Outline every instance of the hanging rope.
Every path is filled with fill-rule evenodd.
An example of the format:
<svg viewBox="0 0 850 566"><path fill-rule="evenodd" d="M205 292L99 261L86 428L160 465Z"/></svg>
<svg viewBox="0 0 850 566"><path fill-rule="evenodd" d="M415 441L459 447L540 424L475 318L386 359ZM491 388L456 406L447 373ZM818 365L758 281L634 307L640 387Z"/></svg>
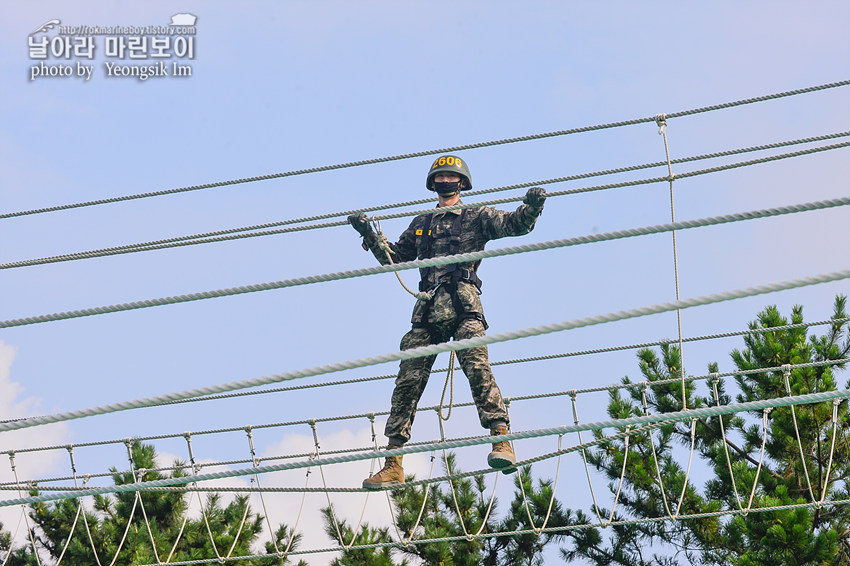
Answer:
<svg viewBox="0 0 850 566"><path fill-rule="evenodd" d="M803 468L809 493L812 501L820 504L824 500L829 477L831 470L837 432L838 406L840 400L833 400L832 425L832 438L825 479L823 479L822 494L819 499L815 497L810 478L802 445L795 408L792 405L791 410L793 423L801 460L801 465ZM782 365L782 371L787 395L791 397L792 393L790 383L791 367L790 363Z"/></svg>
<svg viewBox="0 0 850 566"><path fill-rule="evenodd" d="M77 504L78 504L76 513L71 525L68 536L62 548L62 550L56 562L56 566L60 566L72 538L81 513L83 509L82 499L77 499ZM73 456L73 447L68 445L68 449L71 454L72 472L75 477L76 475L76 470L74 469ZM99 565L99 559L96 560ZM75 479L75 487L76 485L76 477Z"/></svg>
<svg viewBox="0 0 850 566"><path fill-rule="evenodd" d="M721 436L733 490L736 500L738 508L743 509L732 466L728 446L728 440L726 435L722 417L718 417ZM716 406L720 406L720 398L718 386L719 378L715 372L710 379L709 386L713 388Z"/></svg>
<svg viewBox="0 0 850 566"><path fill-rule="evenodd" d="M457 500L457 496L453 480L449 479L448 482L450 489L456 513L457 519L461 526L463 533L468 541L474 540L474 537L480 535L487 526L487 522L491 513L495 499L495 495L500 474L496 474L493 487L492 493L484 515L482 518L480 527L473 537L468 530ZM451 468L451 460L445 448L443 450L443 457L449 478L454 474ZM446 438L444 424L445 421L440 414L438 421L439 426L441 443L445 444Z"/></svg>
<svg viewBox="0 0 850 566"><path fill-rule="evenodd" d="M15 541L17 538L20 527L23 523L24 516L26 513L26 509L22 505L21 513L19 516L18 522L14 532L9 540L10 540L10 546L3 561L1 566L5 566L12 555L13 548L11 543Z"/></svg>
<svg viewBox="0 0 850 566"><path fill-rule="evenodd" d="M142 497L142 491L136 491L136 499L142 511L143 518L150 540L155 560L161 565L161 562L156 545L156 541L152 531L150 523L147 516L146 511ZM144 481L145 468L141 468L137 469L132 452L131 441L128 439L125 444L127 450L128 458L133 479L133 483L140 483Z"/></svg>
<svg viewBox="0 0 850 566"><path fill-rule="evenodd" d="M367 493L358 523L352 532L351 541L346 545L338 522L335 513L330 497L330 493L326 491L326 495L330 517L336 533L339 542L343 549L347 550L353 546L356 540L359 531L365 517L365 513L368 503L370 493ZM313 435L315 448L315 458L318 460L320 456L320 447L315 419L310 422ZM318 464L323 485L327 489L327 483L325 478L323 466ZM370 478L373 474L374 470L374 459L372 459L370 465ZM373 439L375 438L373 430Z"/></svg>
<svg viewBox="0 0 850 566"><path fill-rule="evenodd" d="M631 436L631 426L626 426L624 436L624 460L621 469L618 488L615 494L614 502L611 509L609 518L605 520L602 519L591 477L585 446L582 439L581 430L577 431L582 460L583 461L594 510L601 527L606 529L612 522L614 517L614 513L619 500L624 483L626 467L629 451L629 443ZM577 413L577 403L575 389L570 396L574 421L575 426L579 426L579 419Z"/></svg>
<svg viewBox="0 0 850 566"><path fill-rule="evenodd" d="M841 400L833 400L833 409L831 422L832 436L829 456L828 457L828 462L823 481L821 496L818 501L819 507L824 503L829 483L835 448L838 424L838 408L840 404Z"/></svg>
<svg viewBox="0 0 850 566"><path fill-rule="evenodd" d="M430 454L430 464L428 477L423 487L423 499L416 519L409 531L407 537L403 536L400 530L396 517L396 513L389 490L386 491L386 496L392 520L398 539L404 547L410 543L414 537L422 519L429 498L431 485L436 458L435 451L432 450ZM372 429L373 440L377 452L377 444L374 425Z"/></svg>
<svg viewBox="0 0 850 566"><path fill-rule="evenodd" d="M374 216L371 221L378 238L378 246L384 253L390 266L395 264L392 258L392 250L389 245L387 240L382 231L380 220ZM433 295L422 292L416 292L407 287L401 277L399 272L395 271L396 276L403 289L418 300L423 301L427 301L432 299Z"/></svg>
<svg viewBox="0 0 850 566"><path fill-rule="evenodd" d="M722 516L732 514L728 511L721 511L720 514L699 514L680 516L677 517L678 520L684 520L701 517L712 516ZM484 535L480 533L473 535L467 532L463 537L455 539L456 540L464 539L469 540L469 536L472 536L472 539L478 539L483 537L481 536L499 536L499 533L491 533ZM533 532L538 534L542 532L556 532L548 530L543 527L538 528L536 527L526 531L530 533ZM444 539L424 539L416 542L419 543L439 542ZM189 561L185 562L179 562L174 564L180 564L211 563L207 561ZM833 423L837 422L837 413L836 404L833 402ZM687 414L691 419L698 418L694 412L700 410L698 409L682 414ZM627 429L625 435L621 432L620 437L639 432L640 431L628 431ZM615 524L634 524L633 520L625 522L618 522ZM766 413L763 416L763 422L766 427ZM585 447L575 447L572 449L568 449L567 451L583 448ZM318 552L320 551L305 551L302 553L311 553ZM755 512L762 512L766 509L756 509ZM835 502L822 502L820 503L835 504ZM784 509L789 508L786 506L782 506L778 509ZM233 559L243 559L246 557L235 557ZM766 508L774 511L777 507ZM516 535L517 531L512 531L511 534ZM766 437L766 433L763 440L763 447ZM560 528L556 531L563 531L563 528ZM802 508L799 506L794 506L793 508ZM757 474L755 483L757 483L758 474ZM360 547L352 547L352 549L361 548ZM567 452L560 450L559 448L559 452ZM653 519L653 521L657 521L659 519ZM218 559L208 559L214 561Z"/></svg>
<svg viewBox="0 0 850 566"><path fill-rule="evenodd" d="M524 401L581 394L612 391L640 387L643 383L621 383L612 385L580 389L542 393L511 397L511 401ZM243 431L245 426L196 431L192 433L181 433L150 436L133 437L134 441L142 442L183 437L187 434L204 435ZM719 373L715 372L705 375L688 377L689 381L709 380L710 387L713 380L727 377L744 376L767 371L782 371L782 366ZM364 418L373 418L378 415L390 415L388 411L318 418L312 420L318 422L326 422L350 420ZM850 358L837 359L791 364L791 368L808 368L840 365L850 362ZM38 447L20 448L12 451L19 454L67 449L67 444ZM293 426L309 424L310 420L301 420L254 425L253 429ZM819 323L804 323L792 325L754 329L739 334L757 333L810 326ZM96 446L123 443L126 439L114 439L75 444L79 447ZM235 459L208 463L206 466L218 466L251 463L251 459ZM40 478L40 489L53 489L43 483L71 480L73 476ZM294 454L265 458L269 461L280 459L310 457L312 453ZM166 472L182 469L182 466L163 466L148 470L155 472ZM361 451L371 448L325 451L326 455ZM678 378L654 381L653 385L663 385L678 382ZM110 477L114 474L110 473L86 474L87 478ZM0 490L16 489L14 482L10 484L0 482ZM417 407L416 412L438 410L439 406ZM455 404L458 407L473 406L472 402ZM507 362L494 362L490 365L499 365ZM848 319L834 319L838 321L843 321ZM670 342L663 340L662 344Z"/></svg>
<svg viewBox="0 0 850 566"><path fill-rule="evenodd" d="M669 178L670 209L671 213L671 222L675 224L674 185L675 176L672 170L667 133L667 123L665 114L660 114L656 116L656 122L659 128L659 133L663 138ZM685 377L682 332L681 309L676 310L677 318L679 345L679 372L681 375L682 405L683 409L687 409L687 403ZM680 300L679 274L676 229L671 231L672 237L675 290L676 301Z"/></svg>
<svg viewBox="0 0 850 566"><path fill-rule="evenodd" d="M446 378L442 392L438 412L439 418L443 421L447 421L451 416L452 410L454 403L453 395L454 389L455 359L456 353L451 350ZM449 391L449 401L448 410L444 417L443 410L445 399L447 388Z"/></svg>
<svg viewBox="0 0 850 566"><path fill-rule="evenodd" d="M762 439L761 454L756 471L747 505L746 511L748 512L752 510L752 505L761 471L763 465L766 446L766 441L768 433L768 418L773 407L766 407L762 412Z"/></svg>
<svg viewBox="0 0 850 566"><path fill-rule="evenodd" d="M511 473L507 470L517 469L518 481L525 509L529 520L529 524L534 531L538 533L548 524L555 499L559 478L561 459L561 454L557 456L556 472L552 488L552 493L545 518L540 528L536 527L530 511L529 503L527 495L525 491L523 478L521 469L515 465L510 468L502 470L502 473ZM557 448L556 452L560 453L562 449L562 445L563 435L558 435ZM509 412L510 404L510 399L505 399L505 407L508 418L508 422L510 422L510 416ZM529 481L531 481L530 468L529 469ZM513 443L511 443L511 449L514 450ZM496 477L498 480L498 473Z"/></svg>
<svg viewBox="0 0 850 566"><path fill-rule="evenodd" d="M83 511L83 519L89 544L92 550L96 562L98 566L102 566L91 532L90 526L88 522L86 513ZM71 467L75 488L78 487L77 473L73 450L73 446L69 445L67 448L69 453ZM89 478L84 478L82 487L84 488ZM82 508L82 499L78 499L78 500Z"/></svg>
<svg viewBox="0 0 850 566"><path fill-rule="evenodd" d="M263 494L260 490L259 495L263 511L276 554L281 555L277 545L277 538L275 534L267 508ZM253 467L259 466L260 460L256 455L253 439L252 427L249 424L245 429L249 446L249 451ZM227 555L229 558L235 548L239 537L243 529L250 507L246 501L245 509L238 529ZM261 487L259 474L256 474L250 478L252 483L256 482L257 487Z"/></svg>
<svg viewBox="0 0 850 566"><path fill-rule="evenodd" d="M32 549L33 557L34 555L38 566L41 566L40 558L37 549L34 537L34 529L30 526L29 519L22 503L22 514L28 533ZM18 488L17 492L20 498L22 494L20 490L20 486L15 463L15 455L14 451L9 453L10 466L15 483ZM9 554L11 554L11 546L10 550Z"/></svg>
<svg viewBox="0 0 850 566"><path fill-rule="evenodd" d="M676 518L680 515L682 505L684 501L689 480L695 447L695 443L696 419L691 419L691 425L690 438L691 444L689 454L688 464L683 482L683 485L679 500L676 509Z"/></svg>
<svg viewBox="0 0 850 566"><path fill-rule="evenodd" d="M440 402L439 415L442 420L448 420L451 415L453 402L455 359L455 353L453 350L450 355L446 379L443 389ZM392 251L382 231L380 220L373 218L372 221L379 240L379 247L383 250L390 265L394 264L392 257ZM402 279L398 270L394 273L402 287L419 301L428 301L432 300L439 286L432 288L430 292L415 292L408 288ZM443 415L443 407L447 388L450 389L449 407L446 416Z"/></svg>
<svg viewBox="0 0 850 566"><path fill-rule="evenodd" d="M808 469L803 452L796 414L794 407L791 407L792 419L794 424L795 434L801 459L801 465L803 469L809 494L812 501L816 501L812 488L811 481L809 476ZM790 366L786 364L782 366L785 386L787 395L792 396L789 379L790 375Z"/></svg>
<svg viewBox="0 0 850 566"><path fill-rule="evenodd" d="M209 522L207 511L203 501L200 496L200 492L196 492L197 499L210 543L218 561L220 562L224 560L219 551L215 542ZM187 433L186 438L190 461L193 472L192 478L196 480L191 482L192 485L197 485L197 481L196 479L201 466L196 463L191 442L191 436Z"/></svg>
<svg viewBox="0 0 850 566"><path fill-rule="evenodd" d="M742 515L738 510L723 510L714 512L698 513L680 516L676 521L702 520L706 519ZM476 540L490 539L504 537L518 537L538 534L532 529L483 533L472 538ZM814 503L799 503L801 504L781 505L753 509L751 513L774 513L780 511L807 509L818 506ZM540 532L544 534L559 534L595 528L596 524L586 523L559 527L548 527ZM413 545L441 544L464 541L468 539L463 535L439 537L414 541ZM652 518L623 520L612 523L615 527L653 524L668 521L666 517ZM351 550L375 550L398 547L398 542L390 542L366 544L354 546ZM294 552L291 554L300 556L339 552L339 548L329 547ZM217 559L203 559L180 562L174 562L172 566L190 566L213 563ZM258 554L232 558L232 561L268 558L268 555ZM850 499L842 499L828 502L829 506L838 507L850 504ZM149 564L139 566L157 566Z"/></svg>

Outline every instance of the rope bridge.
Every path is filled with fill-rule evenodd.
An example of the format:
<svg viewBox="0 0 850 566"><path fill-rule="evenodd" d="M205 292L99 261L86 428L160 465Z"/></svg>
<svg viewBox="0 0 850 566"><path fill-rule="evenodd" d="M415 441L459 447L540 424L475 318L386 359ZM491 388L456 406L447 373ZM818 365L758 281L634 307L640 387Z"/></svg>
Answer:
<svg viewBox="0 0 850 566"><path fill-rule="evenodd" d="M431 442L412 442L401 448L379 451L374 423L388 412L374 412L81 443L75 445L31 446L5 451L14 481L0 483L0 492L17 492L17 496L0 500L0 507L22 506L13 541L24 524L37 561L39 552L25 506L48 501L77 500L77 511L57 563L61 563L74 536L86 537L99 566L115 564L135 518L141 517L158 564L198 564L236 562L255 558L284 557L350 550L417 545L669 521L684 521L795 509L844 506L850 499L829 499L827 479L818 493L804 464L807 503L758 508L754 496L765 461L769 412L790 407L801 461L805 461L795 408L820 403L832 405L826 479L830 478L838 439L839 404L850 397L850 389L793 395L789 379L793 369L828 366L842 368L850 359L829 360L687 377L680 362L676 378L640 383L626 383L505 398L506 407L558 397L569 398L574 424L511 432L498 440L552 439L556 449L518 462L516 468L556 459L556 478L547 512L538 525L533 518L523 483L519 483L531 530L482 532L493 507L500 470L484 469L433 476L433 462L438 451L456 450L494 442L491 436L448 438L445 433L442 406L420 407L417 411L436 414L441 438ZM519 364L677 343L681 357L683 343L843 323L848 319L836 319L691 337L682 336L681 313L683 309L848 279L850 269L684 299L679 297L677 231L840 207L850 204L848 197L683 221L676 221L673 188L676 180L846 148L850 142L840 142L688 172L673 173L672 165L847 137L848 131L676 159L670 157L666 120L849 85L849 80L665 115L280 173L4 214L0 219L39 214L326 171L632 125L655 122L664 140L666 160L470 192L479 195L666 166L667 176L548 192L551 198L664 182L670 186L671 219L669 223L444 257L297 278L0 321L2 329L380 274L662 233L672 234L676 301L663 303L353 360L55 414L0 421L0 433L129 410L354 384L393 378L394 374L247 391L254 388L386 363L674 311L678 319L678 339L497 361L493 365ZM431 454L430 476L393 489L423 488L425 496L414 528L405 535L395 523L395 542L355 545L364 520L366 505L348 543L332 510L331 494L363 493L367 502L371 493L359 487L327 485L324 468L399 454ZM653 518L618 520L614 517L625 479L626 459L609 512L604 513L595 491L586 451L607 442L622 441L627 457L631 437L641 434L650 437L655 478L663 499L664 515ZM373 212L430 204L430 198L107 248L0 264L0 270L332 227L347 224L344 220L315 223L357 212ZM697 420L717 418L736 503L732 508L709 513L688 513L683 504L696 445L695 432ZM474 533L462 522L462 537L415 538L432 485L447 484L460 517L454 481L492 474L495 479L482 527ZM252 493L259 497L275 553L235 557L236 542L245 528L247 506L230 549L217 546L200 493ZM172 562L188 519L188 512L173 544L156 540L141 493L172 491L196 496L215 557ZM547 526L556 496L562 457L572 453L581 456L597 521L565 527ZM87 496L134 493L131 511L119 547L110 561L97 554L82 499ZM653 439L654 430L672 423L687 423L690 433L688 464L681 493L668 493ZM746 464L756 472L753 480L735 477L722 415L761 415L761 443L758 461ZM308 493L325 493L339 546L302 550L292 548ZM577 400L583 395L623 389L641 391L643 415L580 424ZM727 378L771 371L784 377L786 396L722 405L717 384ZM315 448L311 451L257 458L253 431L307 426ZM142 469L133 458L132 443L181 438L186 441L187 465ZM320 424L367 419L372 433L372 445L341 450L320 450ZM247 435L247 457L198 464L192 438L238 433ZM129 465L124 472L78 473L76 450L122 444L126 447ZM18 478L16 456L66 450L70 465L70 474L47 478ZM302 493L301 507L286 544L278 544L264 495L275 493ZM682 410L650 415L646 392L648 387L681 383ZM687 407L685 384L704 380L718 402L712 407ZM308 470L304 486L262 486L259 481L278 471ZM133 483L104 486L87 485L93 480L109 478L117 473L131 475ZM251 486L203 486L204 481L250 477ZM454 207L448 209L512 203L522 200L520 195ZM423 209L375 215L375 221L419 215ZM146 472L180 472L185 474L144 482ZM318 468L323 485L310 487L310 470ZM581 433L597 432L593 440L585 442ZM576 435L576 443L563 447L568 435ZM384 491L394 521L395 516L388 490ZM457 403L453 406L468 409L473 403ZM12 554L9 550L0 564L4 566Z"/></svg>

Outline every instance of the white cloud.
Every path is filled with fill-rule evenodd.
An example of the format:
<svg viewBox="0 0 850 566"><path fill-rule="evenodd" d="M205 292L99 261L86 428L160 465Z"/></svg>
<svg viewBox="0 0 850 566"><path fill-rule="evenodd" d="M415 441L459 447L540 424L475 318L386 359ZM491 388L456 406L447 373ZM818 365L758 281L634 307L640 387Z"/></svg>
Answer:
<svg viewBox="0 0 850 566"><path fill-rule="evenodd" d="M328 496L322 493L254 493L251 497L252 510L267 517L256 550L260 551L265 542L271 540L270 529L275 531L282 522L302 535L299 550L323 549L339 546L327 536L320 508L327 507L329 498L338 517L353 527L362 520L371 526L390 527L393 535L392 518L387 496L384 492L369 494L359 493L332 493ZM239 487L323 487L360 487L361 481L378 470L383 463L383 459L326 466L295 470L265 474L256 479L245 476L206 481L199 484L206 488ZM282 462L280 459L269 459L285 454L306 454L315 451L314 441L311 435L292 433L285 435L259 453L260 465ZM357 430L342 430L320 436L320 450L324 452L369 446L371 442L371 430L367 427ZM425 454L405 455L404 464L405 472L421 478L428 477L431 472L430 458ZM331 553L298 555L296 562L302 559L312 566L324 566L329 562ZM177 459L186 459L166 452L157 452L158 465L169 465ZM189 513L192 518L201 518L199 498L193 494L190 499ZM196 460L201 465L200 474L229 469L221 466L205 468L213 460ZM222 501L225 505L236 496L235 492L222 491ZM376 422L376 431L383 428L383 422ZM219 553L226 554L228 548L220 548ZM434 470L435 476L441 472L438 465ZM205 500L207 493L200 493L200 499ZM287 540L278 549L285 550Z"/></svg>
<svg viewBox="0 0 850 566"><path fill-rule="evenodd" d="M11 380L11 367L16 354L16 348L0 340L0 415L6 420L20 418L40 413L40 399L34 396L19 398L26 390L24 386ZM22 481L55 475L67 461L61 451L17 453L14 458L15 471L14 474L8 454L3 454L0 463L0 482L5 483L14 482L16 473L18 479ZM63 423L54 424L0 433L0 451L18 450L29 447L60 444L67 441L67 426ZM21 517L21 507L0 507L0 519L5 529L14 532ZM19 497L17 491L2 491L1 499L11 499ZM21 542L21 535L27 529L21 528L17 540Z"/></svg>
<svg viewBox="0 0 850 566"><path fill-rule="evenodd" d="M357 525L361 518L371 526L385 527L390 526L393 535L391 510L385 492L367 494L359 493L341 493L273 494L253 495L252 507L262 513L263 499L271 524L275 529L282 522L303 535L299 549L304 550L328 548L339 545L327 537L320 509L327 506L329 498L339 519L343 519L352 527ZM360 487L361 481L379 469L384 460L371 460L326 466L322 469L311 467L309 475L305 469L263 475L260 479L262 487L323 487ZM320 436L320 449L324 452L370 445L371 431L365 427L359 430L342 430ZM265 458L284 453L309 453L315 449L313 437L301 434L287 434L277 443L268 447L260 457ZM413 474L421 478L428 477L431 468L428 456L423 453L404 456L405 474ZM322 554L299 556L312 565L323 565L328 564L331 554ZM376 429L381 430L384 423L376 423ZM267 531L262 540L268 540Z"/></svg>

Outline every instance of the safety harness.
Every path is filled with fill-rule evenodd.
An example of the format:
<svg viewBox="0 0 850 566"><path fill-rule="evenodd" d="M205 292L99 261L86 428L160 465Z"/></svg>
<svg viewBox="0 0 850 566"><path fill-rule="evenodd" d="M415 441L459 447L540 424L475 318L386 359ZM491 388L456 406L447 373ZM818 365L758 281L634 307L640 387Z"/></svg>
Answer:
<svg viewBox="0 0 850 566"><path fill-rule="evenodd" d="M471 318L480 320L486 329L487 323L482 313L466 312L457 291L458 282L463 281L471 283L480 291L482 284L476 273L480 260L472 264L472 269L462 268L457 264L447 265L445 273L435 285L429 282L432 267L420 268L419 293L415 293L406 286L397 271L396 275L403 288L424 303L421 323L414 323L414 327L426 328L435 344L446 340L434 326L428 323L431 306L439 288L444 286L450 294L459 325L464 319ZM448 370L439 405L439 416L441 420L448 420L451 415L453 404L454 376L456 353L451 351ZM445 234L435 235L431 227L434 214L425 215L423 227L416 230L416 234L419 238L417 244L417 258L427 259L432 257L433 240L437 237L444 237ZM457 255L460 251L462 226L468 210L464 208L454 219L448 233L449 241L449 255ZM391 251L383 235L379 221L373 220L382 248L386 254L389 263L393 263ZM447 389L450 393L447 415L442 413ZM369 249L364 241L364 249Z"/></svg>
<svg viewBox="0 0 850 566"><path fill-rule="evenodd" d="M480 293L482 283L476 272L480 260L472 264L472 269L462 267L456 263L445 266L445 273L436 284L430 282L431 271L436 267L428 267L420 268L421 279L419 285L420 292L427 292L432 298L426 304L422 314L423 318L423 326L430 329L427 321L433 298L440 287L444 287L451 297L453 306L458 316L458 323L467 318L473 318L484 322L483 314L474 312L467 312L464 307L457 291L458 283L462 281L474 284ZM435 234L431 227L434 213L425 216L423 227L419 233L417 256L421 259L428 259L433 257L433 243L436 238L446 237L446 234ZM455 216L448 233L449 243L448 255L457 255L460 251L461 235L463 223L468 209L464 209Z"/></svg>

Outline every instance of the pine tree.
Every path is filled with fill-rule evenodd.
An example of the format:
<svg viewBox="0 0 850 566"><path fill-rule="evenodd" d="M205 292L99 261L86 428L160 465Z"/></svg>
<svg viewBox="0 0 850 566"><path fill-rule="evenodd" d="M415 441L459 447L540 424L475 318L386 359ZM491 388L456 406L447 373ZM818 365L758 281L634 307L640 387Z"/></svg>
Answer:
<svg viewBox="0 0 850 566"><path fill-rule="evenodd" d="M238 496L225 505L217 492L207 495L202 518L186 517L189 510L189 492L178 490L160 491L121 492L111 496L95 495L93 510L81 509L79 500L62 500L51 503L33 503L28 514L32 521L32 532L41 562L54 563L61 555L63 564L97 564L96 553L101 563L108 564L118 554L116 564L144 564L165 561L174 548L171 561L205 559L229 555L236 556L258 554L253 548L262 530L264 518L251 510L247 496ZM153 446L136 442L130 445L135 472L120 472L114 466L111 470L115 486L186 476L186 465L178 460L168 475L156 471L156 454ZM31 545L22 544L12 550L7 566L29 566L38 564ZM261 566L292 564L291 560L271 556L239 562L246 565ZM281 524L275 534L278 547L285 547L289 540L290 530ZM0 549L8 550L11 541L8 533L0 533ZM274 545L270 542L265 545L266 554L275 554ZM301 537L296 536L292 546L296 547ZM37 487L30 494L37 495Z"/></svg>
<svg viewBox="0 0 850 566"><path fill-rule="evenodd" d="M513 476L515 492L508 514L500 521L496 519L498 502L495 497L491 503L484 477L477 476L452 479L452 485L408 486L391 492L398 529L405 540L452 539L424 544L407 544L393 539L388 528L373 528L365 524L354 539L354 544L392 543L392 547L385 546L380 549L343 550L341 556L331 566L401 566L408 563L404 558L430 566L534 566L543 564L543 548L551 542L562 539L565 535L537 533L509 534L541 527L549 514L547 527L561 527L585 520L582 515L565 512L557 498L552 500L552 481L539 479L537 486L533 485L530 467L525 467ZM460 474L455 455L449 452L442 463L447 474ZM334 541L339 541L330 510L324 509L327 535ZM352 540L353 532L345 521L339 521L342 538L346 543ZM465 535L498 533L506 533L496 537L469 537ZM398 561L394 561L391 548L397 549ZM415 481L415 476L408 475L407 482Z"/></svg>
<svg viewBox="0 0 850 566"><path fill-rule="evenodd" d="M683 492L680 514L710 513L746 507L761 462L752 508L814 503L825 495L826 501L848 499L847 479L850 474L850 448L847 441L848 417L846 402L838 405L833 451L833 403L817 403L774 409L768 413L766 435L762 430L762 412L695 420L693 431L695 454L715 475L700 489L687 477L679 456L691 446L691 423L670 423L631 436L627 453L624 440L608 440L588 452L588 461L610 478L612 493L618 484L624 458L628 457L617 519L652 519L673 514ZM720 517L639 523L613 529L607 541L586 532L583 538L571 533L572 546L561 551L566 561L581 557L599 565L692 564L733 564L741 566L820 565L850 565L850 507L824 505ZM826 391L837 389L835 370L845 368L845 363L795 368L788 371L781 366L844 359L850 354L850 323L838 320L846 317L846 296L836 297L832 323L825 334L809 336L807 327L746 334L743 348L730 354L736 369L749 372L735 377L740 392L734 400L744 402L787 396ZM611 392L608 413L613 419L644 415L644 403L652 414L683 410L682 383L657 383L681 376L681 358L677 348L667 344L656 352L646 349L638 352L640 371L648 386ZM686 383L683 395L689 409L731 402L722 380L710 384L707 396L698 396L695 382ZM789 322L773 305L761 311L749 327L754 330L803 323L802 307L793 307ZM708 372L718 372L718 364L712 363ZM761 458L761 441L765 440L765 456ZM667 554L648 549L668 549Z"/></svg>

